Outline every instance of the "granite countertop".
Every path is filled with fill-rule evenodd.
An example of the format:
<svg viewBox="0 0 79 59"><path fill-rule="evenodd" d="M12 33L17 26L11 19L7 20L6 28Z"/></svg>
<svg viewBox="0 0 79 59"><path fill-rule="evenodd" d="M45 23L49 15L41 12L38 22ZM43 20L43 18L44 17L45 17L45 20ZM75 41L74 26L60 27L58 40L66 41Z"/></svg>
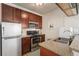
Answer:
<svg viewBox="0 0 79 59"><path fill-rule="evenodd" d="M22 36L22 38L25 37L32 37L32 35L24 35L26 36ZM41 35L46 35L44 34L38 34Z"/></svg>
<svg viewBox="0 0 79 59"><path fill-rule="evenodd" d="M43 42L39 44L40 46L45 48L60 55L63 56L72 56L73 55L72 50L68 45L62 43L56 42L52 40L48 40L50 41Z"/></svg>

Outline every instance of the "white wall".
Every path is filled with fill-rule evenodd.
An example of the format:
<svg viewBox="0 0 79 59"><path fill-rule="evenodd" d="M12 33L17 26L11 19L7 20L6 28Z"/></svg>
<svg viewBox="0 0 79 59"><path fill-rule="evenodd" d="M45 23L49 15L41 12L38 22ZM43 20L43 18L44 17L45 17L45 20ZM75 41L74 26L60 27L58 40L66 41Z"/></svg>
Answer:
<svg viewBox="0 0 79 59"><path fill-rule="evenodd" d="M57 10L53 10L53 11L49 13L44 15L43 18L43 26L42 24L43 27L42 32L45 33L46 37L46 41L48 39L54 39L58 37L59 35L58 36L59 32L59 28L63 26L64 21L63 16L65 16L63 12L57 7ZM49 27L51 23L52 25L53 23L53 28L51 28Z"/></svg>
<svg viewBox="0 0 79 59"><path fill-rule="evenodd" d="M79 15L75 16L69 17L65 17L64 19L65 25L66 26L69 27L67 26L75 27L79 27Z"/></svg>
<svg viewBox="0 0 79 59"><path fill-rule="evenodd" d="M53 12L48 13L43 16L43 27L42 32L46 34L46 40L52 38L50 39L54 39L58 37L59 37L59 31L60 27L64 27L62 26L67 27L79 28L79 15L69 17L64 14L63 11L59 10L61 9L57 7L57 9L52 11ZM49 26L51 24L53 24L54 27L50 29Z"/></svg>

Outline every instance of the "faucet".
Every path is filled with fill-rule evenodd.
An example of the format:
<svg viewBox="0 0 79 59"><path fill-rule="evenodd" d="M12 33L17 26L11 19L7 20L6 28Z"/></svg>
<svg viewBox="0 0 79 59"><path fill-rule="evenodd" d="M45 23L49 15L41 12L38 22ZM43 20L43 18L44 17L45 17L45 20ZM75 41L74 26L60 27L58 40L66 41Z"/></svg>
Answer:
<svg viewBox="0 0 79 59"><path fill-rule="evenodd" d="M68 30L65 30L67 31L63 31L65 32L63 33L68 32L70 33L69 38L69 46L71 44L75 36L76 35L72 35L72 31Z"/></svg>
<svg viewBox="0 0 79 59"><path fill-rule="evenodd" d="M71 44L75 36L73 34L71 37L70 35L69 44L70 45Z"/></svg>
<svg viewBox="0 0 79 59"><path fill-rule="evenodd" d="M68 30L66 30L62 33L69 32L70 33L69 36L69 38L72 38L72 31Z"/></svg>

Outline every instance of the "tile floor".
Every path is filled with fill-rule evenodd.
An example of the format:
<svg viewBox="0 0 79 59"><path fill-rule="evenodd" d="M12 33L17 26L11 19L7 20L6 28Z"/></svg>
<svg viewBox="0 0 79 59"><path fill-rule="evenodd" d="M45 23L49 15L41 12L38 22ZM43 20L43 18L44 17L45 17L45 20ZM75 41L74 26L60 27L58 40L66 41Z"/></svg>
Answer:
<svg viewBox="0 0 79 59"><path fill-rule="evenodd" d="M40 56L40 49L37 50L32 52L30 52L23 56Z"/></svg>

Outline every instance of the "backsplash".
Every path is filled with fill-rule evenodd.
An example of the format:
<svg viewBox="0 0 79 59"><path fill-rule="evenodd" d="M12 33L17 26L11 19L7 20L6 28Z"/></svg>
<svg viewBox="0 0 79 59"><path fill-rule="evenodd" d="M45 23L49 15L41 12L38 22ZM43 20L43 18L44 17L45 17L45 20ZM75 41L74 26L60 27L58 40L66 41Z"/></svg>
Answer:
<svg viewBox="0 0 79 59"><path fill-rule="evenodd" d="M27 33L26 35L26 29L22 29L22 37L26 37Z"/></svg>
<svg viewBox="0 0 79 59"><path fill-rule="evenodd" d="M41 29L22 29L22 37L27 37L28 35L27 34L27 30L34 30L39 31L39 34L43 34L42 33Z"/></svg>

